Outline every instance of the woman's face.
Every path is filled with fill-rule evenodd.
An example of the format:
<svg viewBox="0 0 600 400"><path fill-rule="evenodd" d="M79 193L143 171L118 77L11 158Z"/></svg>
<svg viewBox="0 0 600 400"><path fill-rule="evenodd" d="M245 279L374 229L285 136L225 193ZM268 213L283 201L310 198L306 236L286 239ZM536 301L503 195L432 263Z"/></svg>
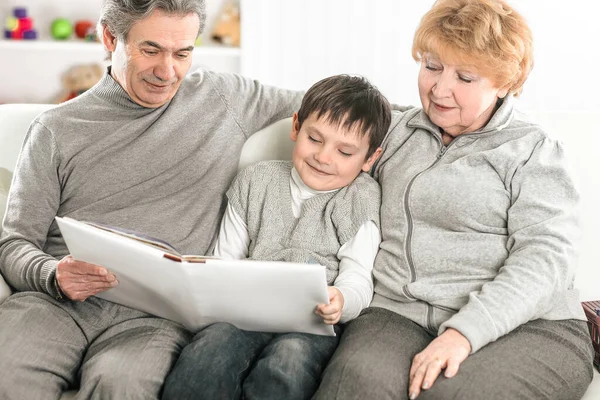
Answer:
<svg viewBox="0 0 600 400"><path fill-rule="evenodd" d="M472 66L464 66L444 63L434 55L427 52L422 59L418 82L420 98L424 110L433 123L440 127L443 131L453 137L463 133L476 131L484 126L492 116L498 98L503 98L507 93L507 89L499 89L488 79L478 74L476 69Z"/></svg>

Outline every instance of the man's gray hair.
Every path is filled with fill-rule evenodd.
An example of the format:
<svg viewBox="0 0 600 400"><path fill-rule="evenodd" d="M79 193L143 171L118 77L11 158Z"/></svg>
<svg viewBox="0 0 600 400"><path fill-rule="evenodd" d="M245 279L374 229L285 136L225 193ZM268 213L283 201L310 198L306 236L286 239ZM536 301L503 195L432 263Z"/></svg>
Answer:
<svg viewBox="0 0 600 400"><path fill-rule="evenodd" d="M130 30L135 23L148 17L156 10L160 10L170 15L174 15L183 17L191 13L197 14L200 22L199 29L197 36L201 34L205 26L206 15L205 0L104 0L101 8L101 12L97 27L97 34L101 41L103 25L106 25L113 36L120 40L125 41Z"/></svg>

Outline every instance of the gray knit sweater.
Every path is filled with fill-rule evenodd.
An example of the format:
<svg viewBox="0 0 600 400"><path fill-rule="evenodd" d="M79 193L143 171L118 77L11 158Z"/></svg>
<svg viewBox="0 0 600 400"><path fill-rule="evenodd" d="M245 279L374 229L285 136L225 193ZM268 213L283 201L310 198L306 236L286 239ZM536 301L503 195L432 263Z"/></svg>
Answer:
<svg viewBox="0 0 600 400"><path fill-rule="evenodd" d="M301 93L264 86L255 81L232 74L199 71L187 76L172 100L159 108L149 109L136 104L110 75L106 74L98 85L75 99L40 115L31 125L24 143L9 196L8 208L0 238L0 270L8 282L19 291L34 290L56 295L53 283L57 260L69 253L53 218L58 215L136 230L167 241L186 254L203 254L209 251L226 203L224 194L236 173L242 146L250 135L273 122L291 115L300 105Z"/></svg>
<svg viewBox="0 0 600 400"><path fill-rule="evenodd" d="M374 266L375 294L372 305L389 309L409 318L433 332L441 332L452 326L468 338L474 352L520 325L534 319L585 319L576 291L573 286L579 235L578 207L579 197L567 168L561 144L551 139L536 125L529 122L513 110L513 97L508 97L487 125L479 131L458 136L448 146L444 146L438 129L420 108L393 113L391 132L384 143L384 152L374 171L382 186L382 243Z"/></svg>
<svg viewBox="0 0 600 400"><path fill-rule="evenodd" d="M290 179L293 163L289 161L266 161L251 166L245 169L237 176L227 194L228 200L238 215L243 218L247 226L250 241L248 254L250 259L320 264L326 266L328 284L332 285L338 274L339 261L337 254L342 246L356 235L361 226L371 220L379 227L380 186L376 181L366 174L362 173L349 185L338 190L320 194L306 200L297 219L294 217L291 204Z"/></svg>

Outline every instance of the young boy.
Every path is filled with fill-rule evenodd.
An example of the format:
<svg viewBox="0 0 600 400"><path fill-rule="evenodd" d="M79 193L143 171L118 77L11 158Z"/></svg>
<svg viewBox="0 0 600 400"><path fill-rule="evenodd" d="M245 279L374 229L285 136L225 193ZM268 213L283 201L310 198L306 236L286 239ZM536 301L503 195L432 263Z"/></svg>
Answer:
<svg viewBox="0 0 600 400"><path fill-rule="evenodd" d="M371 301L373 290L371 271L380 241L379 224L380 187L367 173L382 151L380 145L390 125L391 115L389 103L381 93L364 78L339 75L321 80L309 89L298 112L294 114L291 138L295 143L292 161L268 161L255 164L241 171L227 193L228 204L215 249L215 255L223 258L267 260L320 264L326 266L330 305L318 304L315 312L329 325L354 319ZM299 333L276 334L244 331L225 323L217 323L203 329L185 349L167 381L163 398L250 399L309 399L318 386L321 373L336 347L340 338Z"/></svg>

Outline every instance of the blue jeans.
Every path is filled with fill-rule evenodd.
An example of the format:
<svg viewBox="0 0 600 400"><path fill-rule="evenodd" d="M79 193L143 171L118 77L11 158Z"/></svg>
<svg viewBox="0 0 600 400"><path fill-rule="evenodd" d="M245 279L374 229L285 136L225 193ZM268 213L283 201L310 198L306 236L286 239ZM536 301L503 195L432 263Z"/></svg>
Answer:
<svg viewBox="0 0 600 400"><path fill-rule="evenodd" d="M163 400L174 399L180 400L187 399L258 399L262 400L277 399L309 399L315 392L320 382L321 374L338 344L339 334L335 337L296 333L277 334L245 331L227 323L216 323L198 332L191 343L184 348L174 368L166 379L163 394Z"/></svg>

